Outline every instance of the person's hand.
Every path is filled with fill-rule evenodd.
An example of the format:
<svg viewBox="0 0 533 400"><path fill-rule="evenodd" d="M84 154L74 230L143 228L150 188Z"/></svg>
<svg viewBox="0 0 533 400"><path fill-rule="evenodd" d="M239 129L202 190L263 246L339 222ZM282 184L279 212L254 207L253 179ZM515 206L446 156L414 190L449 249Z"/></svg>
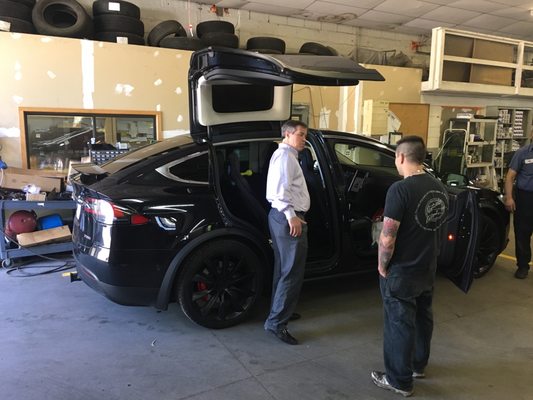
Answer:
<svg viewBox="0 0 533 400"><path fill-rule="evenodd" d="M298 237L302 234L303 225L307 223L306 222L297 216L290 218L288 222L289 224L290 231L290 235L294 237Z"/></svg>
<svg viewBox="0 0 533 400"><path fill-rule="evenodd" d="M385 269L380 265L378 265L378 271L380 275L384 278L388 277L387 276L387 270Z"/></svg>
<svg viewBox="0 0 533 400"><path fill-rule="evenodd" d="M516 205L514 200L512 196L506 196L505 201L505 206L508 211L513 212L516 210Z"/></svg>

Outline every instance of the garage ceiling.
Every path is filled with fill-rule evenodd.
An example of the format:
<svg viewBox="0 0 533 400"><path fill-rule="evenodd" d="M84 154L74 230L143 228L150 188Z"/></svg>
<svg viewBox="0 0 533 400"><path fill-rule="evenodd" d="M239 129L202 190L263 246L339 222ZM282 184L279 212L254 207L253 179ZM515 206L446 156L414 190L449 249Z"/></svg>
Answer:
<svg viewBox="0 0 533 400"><path fill-rule="evenodd" d="M218 8L240 9L262 13L368 28L412 34L429 34L434 27L452 27L458 29L533 41L533 1L517 0L370 0L257 0L250 1L241 0L191 0L197 3L214 5Z"/></svg>

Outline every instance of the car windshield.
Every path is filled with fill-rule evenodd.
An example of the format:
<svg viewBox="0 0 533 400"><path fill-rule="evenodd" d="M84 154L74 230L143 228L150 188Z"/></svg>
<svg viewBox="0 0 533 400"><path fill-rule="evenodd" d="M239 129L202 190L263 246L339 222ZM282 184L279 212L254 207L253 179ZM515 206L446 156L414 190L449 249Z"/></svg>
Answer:
<svg viewBox="0 0 533 400"><path fill-rule="evenodd" d="M127 153L101 166L105 171L111 174L128 167L140 161L145 160L155 155L162 154L175 148L190 144L193 142L191 136L187 135L182 135L167 139L151 144Z"/></svg>

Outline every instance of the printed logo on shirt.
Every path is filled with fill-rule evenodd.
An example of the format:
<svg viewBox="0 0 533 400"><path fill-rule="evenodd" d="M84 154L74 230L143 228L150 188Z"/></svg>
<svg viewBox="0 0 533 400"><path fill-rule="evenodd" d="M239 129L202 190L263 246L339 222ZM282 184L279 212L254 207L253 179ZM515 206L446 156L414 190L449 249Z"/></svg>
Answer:
<svg viewBox="0 0 533 400"><path fill-rule="evenodd" d="M524 162L525 164L529 164L533 163L533 159L525 159Z"/></svg>
<svg viewBox="0 0 533 400"><path fill-rule="evenodd" d="M445 222L447 211L447 201L445 194L437 190L433 190L426 193L417 206L415 213L415 219L418 225L423 229L429 231L435 231Z"/></svg>

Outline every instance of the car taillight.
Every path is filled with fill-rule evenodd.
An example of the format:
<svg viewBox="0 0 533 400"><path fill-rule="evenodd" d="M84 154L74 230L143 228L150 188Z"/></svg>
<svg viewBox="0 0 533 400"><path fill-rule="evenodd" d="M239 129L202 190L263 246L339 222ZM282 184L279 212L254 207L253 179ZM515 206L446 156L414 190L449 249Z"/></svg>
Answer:
<svg viewBox="0 0 533 400"><path fill-rule="evenodd" d="M111 224L115 222L128 222L134 225L139 225L148 223L151 220L143 215L132 213L128 210L123 208L108 201L100 199L86 198L84 204L84 210L85 212L93 215L97 221L105 224Z"/></svg>

